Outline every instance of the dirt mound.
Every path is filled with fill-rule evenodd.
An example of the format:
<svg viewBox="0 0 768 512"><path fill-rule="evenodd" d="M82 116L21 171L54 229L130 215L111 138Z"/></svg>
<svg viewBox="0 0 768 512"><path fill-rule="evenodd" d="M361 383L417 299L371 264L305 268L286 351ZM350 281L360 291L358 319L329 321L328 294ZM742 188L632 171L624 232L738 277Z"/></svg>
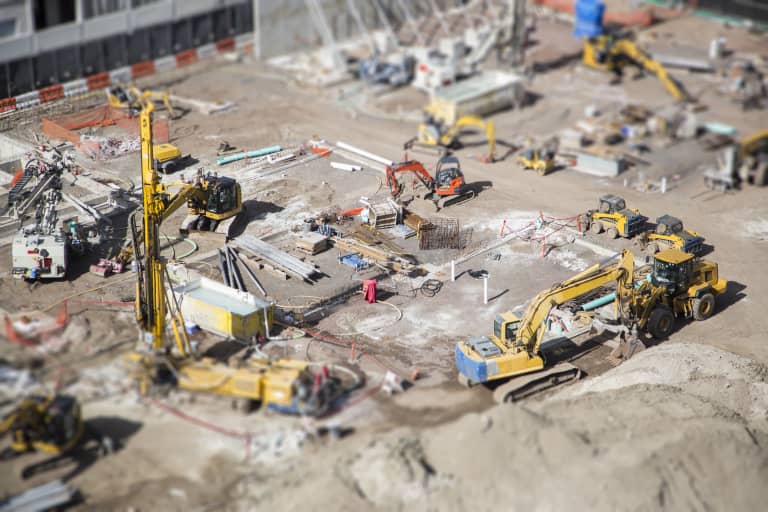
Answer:
<svg viewBox="0 0 768 512"><path fill-rule="evenodd" d="M258 479L261 485L243 483L233 494L232 509L243 509L256 503L264 508L300 506L311 499L339 510L458 510L504 508L539 510L654 510L761 509L768 495L768 420L758 409L765 399L765 368L733 355L708 347L681 344L652 350L601 377L547 401L495 407L483 414L468 414L457 421L418 432L404 428L377 438L360 435L340 443L331 456L307 454L299 461ZM732 393L748 393L746 400L733 400Z"/></svg>

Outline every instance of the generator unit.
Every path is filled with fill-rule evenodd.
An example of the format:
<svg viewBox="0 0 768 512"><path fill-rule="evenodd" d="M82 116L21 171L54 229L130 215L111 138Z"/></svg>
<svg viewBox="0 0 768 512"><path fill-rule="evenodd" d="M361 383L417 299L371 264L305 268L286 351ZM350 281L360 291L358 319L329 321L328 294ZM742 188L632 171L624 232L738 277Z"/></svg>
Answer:
<svg viewBox="0 0 768 512"><path fill-rule="evenodd" d="M69 252L69 237L63 234L39 234L32 231L22 231L14 237L12 248L12 276L19 279L25 278L30 280L43 279L60 279L65 277L68 266Z"/></svg>

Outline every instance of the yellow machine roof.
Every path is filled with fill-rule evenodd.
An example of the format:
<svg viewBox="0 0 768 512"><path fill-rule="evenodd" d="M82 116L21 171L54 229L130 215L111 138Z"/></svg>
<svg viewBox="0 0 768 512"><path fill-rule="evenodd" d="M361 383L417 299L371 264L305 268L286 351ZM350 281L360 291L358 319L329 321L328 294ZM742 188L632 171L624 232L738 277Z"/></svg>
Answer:
<svg viewBox="0 0 768 512"><path fill-rule="evenodd" d="M655 255L655 258L663 262L675 264L681 263L685 262L694 258L694 255L687 253L676 248L670 248L660 252Z"/></svg>

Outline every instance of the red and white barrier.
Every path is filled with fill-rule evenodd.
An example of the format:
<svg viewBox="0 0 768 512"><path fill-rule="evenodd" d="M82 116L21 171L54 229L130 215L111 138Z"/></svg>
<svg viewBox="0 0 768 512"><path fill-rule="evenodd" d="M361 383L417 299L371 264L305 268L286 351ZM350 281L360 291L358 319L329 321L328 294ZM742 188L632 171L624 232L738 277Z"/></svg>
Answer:
<svg viewBox="0 0 768 512"><path fill-rule="evenodd" d="M145 61L61 84L54 85L5 99L0 99L0 114L20 110L66 97L76 96L91 91L105 88L114 84L125 83L140 78L184 67L215 56L236 51L244 53L253 53L253 34L243 34L233 38L228 38L206 45L149 61Z"/></svg>

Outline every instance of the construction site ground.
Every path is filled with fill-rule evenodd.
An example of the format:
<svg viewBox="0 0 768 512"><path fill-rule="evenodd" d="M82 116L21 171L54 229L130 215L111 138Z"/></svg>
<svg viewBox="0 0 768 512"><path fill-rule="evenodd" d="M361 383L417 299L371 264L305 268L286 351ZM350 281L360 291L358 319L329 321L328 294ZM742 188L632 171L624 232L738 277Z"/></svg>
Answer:
<svg viewBox="0 0 768 512"><path fill-rule="evenodd" d="M449 510L502 508L625 510L632 509L755 510L765 503L768 474L768 356L766 312L768 305L768 203L763 189L752 187L726 194L706 191L699 167L715 161L718 152L704 151L696 140L683 140L643 155L650 165L633 167L616 178L600 178L563 167L544 177L520 170L512 156L489 165L480 161L487 147L479 143L457 151L468 183L483 184L477 199L436 213L431 202L416 198L408 207L423 217L455 217L471 234L470 248L497 240L501 229L518 230L541 216L570 217L596 206L600 194L616 193L653 220L666 212L684 220L686 227L702 234L730 287L710 320L679 323L670 338L614 369L606 358L611 348L593 344L581 359L587 379L560 392L514 405L495 406L488 388L463 389L456 382L453 354L456 341L489 333L495 315L524 304L540 291L626 247L640 251L632 242L588 235L584 240L605 250L596 251L564 234L547 247L515 239L456 266L457 280L451 283L450 261L461 254L454 250L419 251L416 240L392 239L444 284L433 298L417 290L424 278L382 277L379 269L358 273L337 262L338 249L308 257L325 275L313 285L262 270L257 274L272 298L281 306L299 306L340 295L364 278L378 275L387 299L367 305L360 295L324 307L314 328L341 341L333 344L286 329L265 346L268 354L331 362L358 361L368 380L335 414L315 421L262 410L245 415L220 398L178 393L141 400L132 389L122 360L139 336L132 310L135 282L130 272L104 279L86 272L88 262L77 262L75 276L67 281L33 284L10 278L10 246L0 247L0 306L8 315L41 310L54 317L68 299L69 323L61 335L67 348L53 355L2 342L0 356L8 365L28 369L49 388L57 381L83 401L85 420L117 441L114 455L81 457L75 464L22 481L20 471L38 455L1 463L0 495L13 493L62 475L83 492L83 510L211 510L292 509L321 502L336 510L392 509ZM286 74L249 61L220 63L171 85L178 96L236 102L236 110L207 117L193 110L171 123L171 141L200 162L179 172L189 177L197 166L235 177L243 184L245 213L218 230L252 234L287 248L304 219L325 211L360 207L359 199L388 196L383 172L373 164L355 173L331 168L328 160L355 164L336 154L263 177L239 164L216 167L216 149L223 140L242 150L273 145L296 147L315 136L332 142L343 141L399 162L404 156L403 143L417 133L413 115L426 98L410 89L373 95L354 80L321 90L297 84ZM607 112L626 102L656 107L673 101L652 76L611 86L610 75L582 68L569 26L542 19L538 25L531 56L536 70L526 87L533 93L531 105L493 115L499 140L513 145L528 136L544 139L584 118L587 105ZM765 112L745 112L717 92L709 75L674 72L707 108L698 117L731 125L745 135L764 127ZM656 25L657 40L673 42L685 33L688 44L702 48L718 33L726 32L730 49L764 51L766 38L691 17ZM88 177L120 183L140 181L137 152L101 164L85 162ZM225 235L192 236L198 247L186 267L218 280L215 253ZM380 389L387 370L415 381L405 392L390 396ZM668 193L642 192L635 183L669 178ZM489 272L489 303L483 305L483 282L468 271ZM316 433L321 425L350 431L339 439ZM170 242L184 214L180 212L164 224ZM407 153L433 169L437 158L420 152ZM188 249L180 241L164 251L169 257ZM2 385L3 401L12 398L13 387Z"/></svg>

